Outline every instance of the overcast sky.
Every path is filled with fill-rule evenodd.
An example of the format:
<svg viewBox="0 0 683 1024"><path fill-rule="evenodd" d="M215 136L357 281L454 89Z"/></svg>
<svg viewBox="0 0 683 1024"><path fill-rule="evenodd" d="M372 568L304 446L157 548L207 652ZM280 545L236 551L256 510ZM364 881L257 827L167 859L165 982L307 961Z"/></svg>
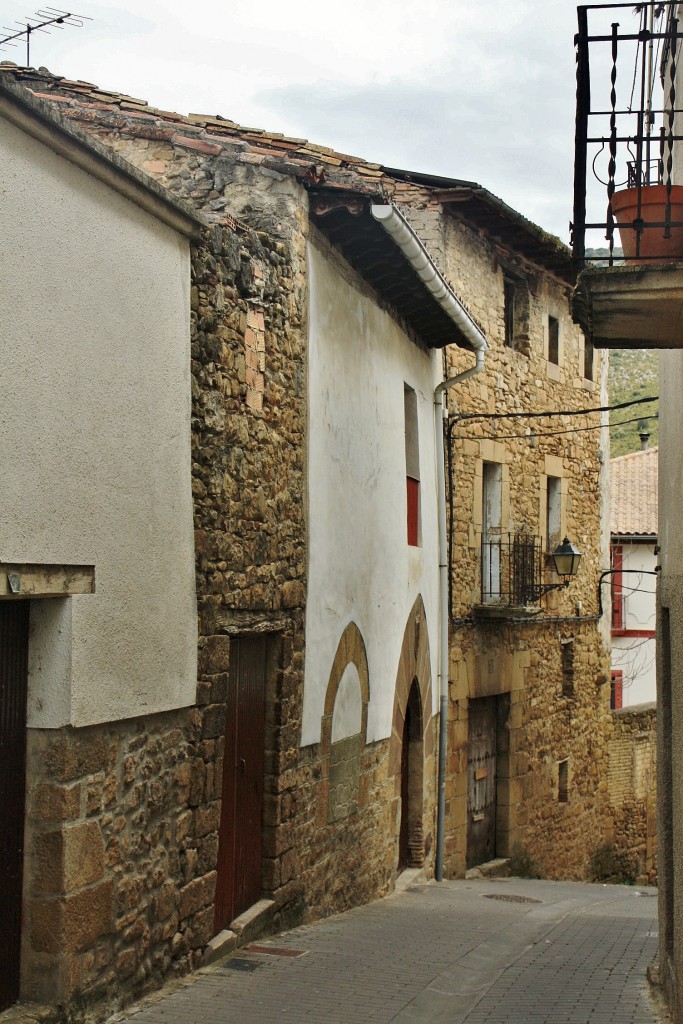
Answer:
<svg viewBox="0 0 683 1024"><path fill-rule="evenodd" d="M543 227L567 240L572 197L575 72L573 38L577 26L574 0L504 0L486 5L475 0L346 0L333 6L314 0L193 0L125 0L117 5L98 0L75 0L74 11L94 18L82 28L67 28L31 39L31 64L70 78L80 78L178 112L219 113L242 124L301 137L386 165L477 181ZM2 0L0 25L11 27L38 9L34 0ZM0 50L0 58L25 63L24 47Z"/></svg>

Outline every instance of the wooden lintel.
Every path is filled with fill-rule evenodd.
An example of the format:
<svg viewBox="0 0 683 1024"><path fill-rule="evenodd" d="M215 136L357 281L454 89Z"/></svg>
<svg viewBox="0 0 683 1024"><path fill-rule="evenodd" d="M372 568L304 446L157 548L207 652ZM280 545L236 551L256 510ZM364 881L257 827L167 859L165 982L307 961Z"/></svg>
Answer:
<svg viewBox="0 0 683 1024"><path fill-rule="evenodd" d="M95 594L95 565L65 565L22 563L0 563L0 599L35 598L45 598Z"/></svg>

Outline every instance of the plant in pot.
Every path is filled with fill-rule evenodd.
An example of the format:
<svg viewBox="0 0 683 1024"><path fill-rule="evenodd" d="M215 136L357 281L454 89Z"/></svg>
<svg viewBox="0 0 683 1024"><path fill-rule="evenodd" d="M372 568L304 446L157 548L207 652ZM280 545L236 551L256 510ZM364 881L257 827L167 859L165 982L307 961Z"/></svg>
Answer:
<svg viewBox="0 0 683 1024"><path fill-rule="evenodd" d="M683 185L671 185L669 193L665 184L640 184L614 192L611 199L611 210L620 235L624 257L636 261L641 258L648 263L666 263L683 261ZM667 213L667 200L670 205Z"/></svg>

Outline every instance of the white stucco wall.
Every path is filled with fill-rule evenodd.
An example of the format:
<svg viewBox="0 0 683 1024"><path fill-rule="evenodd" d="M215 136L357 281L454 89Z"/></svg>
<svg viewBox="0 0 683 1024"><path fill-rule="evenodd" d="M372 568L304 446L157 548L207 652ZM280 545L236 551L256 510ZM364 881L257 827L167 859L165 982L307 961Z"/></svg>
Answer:
<svg viewBox="0 0 683 1024"><path fill-rule="evenodd" d="M638 632L654 631L656 627L656 576L638 574L654 571L658 560L654 550L654 543L623 543L622 550L624 575L622 579L623 595L623 627L625 631ZM623 671L623 706L656 701L656 641L654 637L612 635L612 667Z"/></svg>
<svg viewBox="0 0 683 1024"><path fill-rule="evenodd" d="M189 242L130 202L0 118L0 192L3 202L3 271L0 277L1 345L0 380L0 551L5 562L96 564L96 595L31 603L29 725L37 727L78 726L179 707L194 701L196 682L196 625L190 461Z"/></svg>
<svg viewBox="0 0 683 1024"><path fill-rule="evenodd" d="M302 744L319 741L326 689L339 639L350 620L356 622L366 644L369 673L368 741L390 735L395 687L405 626L417 596L424 600L433 676L438 652L436 490L433 420L433 390L440 377L441 353L423 351L410 341L393 320L315 245L309 245L310 295L309 320L309 364L308 509L310 549L306 627L306 652ZM417 393L421 503L421 547L407 545L404 416L404 383Z"/></svg>

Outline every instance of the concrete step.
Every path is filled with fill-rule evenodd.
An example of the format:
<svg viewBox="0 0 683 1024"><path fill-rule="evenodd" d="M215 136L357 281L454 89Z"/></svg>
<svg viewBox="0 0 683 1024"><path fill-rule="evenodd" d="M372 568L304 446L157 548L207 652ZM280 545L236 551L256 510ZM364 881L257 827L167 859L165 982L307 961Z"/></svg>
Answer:
<svg viewBox="0 0 683 1024"><path fill-rule="evenodd" d="M496 858L468 870L465 875L465 879L471 880L475 879L501 877L509 877L511 873L510 870L510 858Z"/></svg>

